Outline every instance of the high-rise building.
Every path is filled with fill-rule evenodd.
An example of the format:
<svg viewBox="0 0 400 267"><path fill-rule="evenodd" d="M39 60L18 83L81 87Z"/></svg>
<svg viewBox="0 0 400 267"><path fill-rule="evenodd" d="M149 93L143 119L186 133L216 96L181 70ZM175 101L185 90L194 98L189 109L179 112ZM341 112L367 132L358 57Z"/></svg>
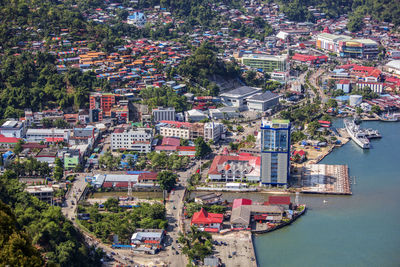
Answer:
<svg viewBox="0 0 400 267"><path fill-rule="evenodd" d="M261 182L266 185L286 186L288 182L290 162L290 129L291 125L289 120L275 120L269 121L263 120L261 126Z"/></svg>
<svg viewBox="0 0 400 267"><path fill-rule="evenodd" d="M90 109L93 110L99 110L99 121L103 120L103 116L111 117L111 109L116 103L116 99L114 94L110 93L105 93L95 92L97 93L92 93L90 96Z"/></svg>

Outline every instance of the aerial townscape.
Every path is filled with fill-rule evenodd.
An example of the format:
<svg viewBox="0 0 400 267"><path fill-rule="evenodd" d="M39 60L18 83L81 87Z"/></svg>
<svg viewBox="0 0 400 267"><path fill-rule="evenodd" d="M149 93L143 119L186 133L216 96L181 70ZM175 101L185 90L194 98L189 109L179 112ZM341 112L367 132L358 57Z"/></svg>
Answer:
<svg viewBox="0 0 400 267"><path fill-rule="evenodd" d="M0 266L228 266L398 266L400 261L399 202L400 174L397 163L400 144L400 5L398 0L215 0L42 0L0 1Z"/></svg>

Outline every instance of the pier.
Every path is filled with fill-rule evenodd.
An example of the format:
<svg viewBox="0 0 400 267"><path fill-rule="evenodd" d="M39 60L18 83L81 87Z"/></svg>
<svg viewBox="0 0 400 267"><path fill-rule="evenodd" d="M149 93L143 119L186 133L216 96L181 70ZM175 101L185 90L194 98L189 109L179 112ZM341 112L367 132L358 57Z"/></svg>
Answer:
<svg viewBox="0 0 400 267"><path fill-rule="evenodd" d="M303 167L302 176L302 187L301 192L304 193L325 194L348 195L352 195L351 189L348 169L348 165L337 165L315 164L311 164Z"/></svg>

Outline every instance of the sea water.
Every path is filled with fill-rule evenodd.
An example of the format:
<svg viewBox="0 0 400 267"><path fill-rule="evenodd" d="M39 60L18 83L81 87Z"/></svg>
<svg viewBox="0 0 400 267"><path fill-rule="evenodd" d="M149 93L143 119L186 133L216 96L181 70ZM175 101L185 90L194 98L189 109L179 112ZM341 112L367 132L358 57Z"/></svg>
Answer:
<svg viewBox="0 0 400 267"><path fill-rule="evenodd" d="M378 129L384 138L371 141L371 149L367 150L360 149L352 140L341 148L336 149L320 163L329 164L348 164L350 175L355 177L355 183L352 187L353 196L300 195L300 203L306 203L309 209L307 213L290 226L255 238L255 248L259 266L303 266L308 267L321 266L400 266L400 123L380 122L363 122L360 127ZM333 123L338 127L343 127L342 120L338 120Z"/></svg>

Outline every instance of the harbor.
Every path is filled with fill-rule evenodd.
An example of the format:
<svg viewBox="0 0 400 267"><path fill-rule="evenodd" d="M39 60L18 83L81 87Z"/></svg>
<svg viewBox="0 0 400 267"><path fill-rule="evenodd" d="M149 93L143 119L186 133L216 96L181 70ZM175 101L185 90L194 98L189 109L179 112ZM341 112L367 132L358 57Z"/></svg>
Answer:
<svg viewBox="0 0 400 267"><path fill-rule="evenodd" d="M310 164L304 166L302 170L301 180L302 184L301 192L304 193L324 194L347 195L352 195L350 179L347 165L337 165L315 164Z"/></svg>
<svg viewBox="0 0 400 267"><path fill-rule="evenodd" d="M303 216L299 221L284 229L255 237L254 243L259 266L391 266L395 266L399 259L399 248L398 241L400 237L398 226L399 215L391 212L400 208L400 198L398 192L400 184L400 176L397 166L393 161L397 157L400 141L399 137L400 124L375 121L361 123L363 127L368 128L378 129L384 138L371 140L373 150L361 150L355 143L351 142L339 149L335 149L320 163L330 165L348 165L351 177L357 177L356 184L352 183L352 196L309 194L301 194L299 202L307 204L308 209L307 216ZM342 120L338 120L333 123L336 128L343 128ZM380 231L371 231L379 225ZM293 257L293 255L302 255L302 257ZM382 218L392 218L389 220L382 220ZM287 259L282 264L282 258ZM364 253L358 253L354 251L361 251Z"/></svg>

